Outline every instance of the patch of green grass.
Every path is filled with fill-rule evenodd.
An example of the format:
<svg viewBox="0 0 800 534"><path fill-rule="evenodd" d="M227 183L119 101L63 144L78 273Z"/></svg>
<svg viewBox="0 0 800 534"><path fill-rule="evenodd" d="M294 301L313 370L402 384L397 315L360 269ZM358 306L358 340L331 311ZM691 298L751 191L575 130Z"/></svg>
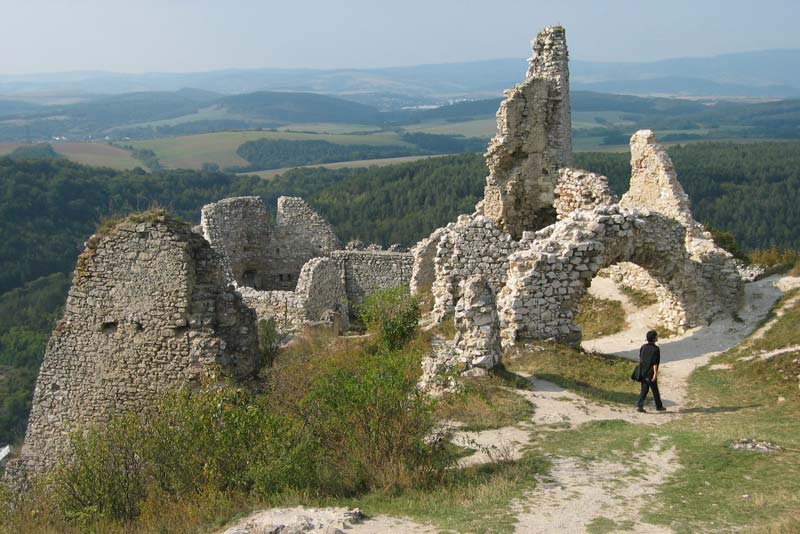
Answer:
<svg viewBox="0 0 800 534"><path fill-rule="evenodd" d="M657 303L657 298L655 294L623 285L618 288L625 295L626 295L633 305L640 308L646 307Z"/></svg>
<svg viewBox="0 0 800 534"><path fill-rule="evenodd" d="M464 425L461 429L473 431L505 427L529 419L532 413L532 405L522 396L509 389L506 382L495 376L465 380L462 392L449 395L439 402L436 409L436 416L443 420L460 422Z"/></svg>
<svg viewBox="0 0 800 534"><path fill-rule="evenodd" d="M581 327L583 339L592 339L621 332L625 327L625 313L620 301L596 298L587 293L581 301L575 321L577 325Z"/></svg>
<svg viewBox="0 0 800 534"><path fill-rule="evenodd" d="M590 522L587 526L587 532L590 534L606 534L614 532L624 531L633 529L634 523L631 521L627 521L617 522L612 519L604 517L597 517Z"/></svg>
<svg viewBox="0 0 800 534"><path fill-rule="evenodd" d="M800 364L793 363L798 354L786 354L767 360L740 361L741 357L748 354L747 350L734 349L713 359L711 363L728 363L733 368L719 372L703 366L691 375L689 384L690 404L682 410L682 416L660 426L640 426L618 421L593 422L574 429L535 435L534 447L545 456L553 454L583 458L587 461L606 460L631 464L639 461L640 452L650 449L658 442L663 450L674 447L679 467L659 488L659 492L647 501L641 515L645 521L667 526L677 533L732 531L785 533L796 532L800 519L800 454L789 450L766 454L731 449L731 442L745 437L768 441L789 449L800 449L800 411L797 407L800 396L796 374L800 373ZM771 331L764 338L770 346L791 342L793 338L785 338L783 330ZM596 532L623 529L624 525L616 526L600 517L589 528ZM548 363L551 356L524 356L541 366ZM602 376L590 380L593 387L602 382Z"/></svg>
<svg viewBox="0 0 800 534"><path fill-rule="evenodd" d="M775 323L769 330L765 336L760 339L754 340L750 347L755 350L773 350L793 345L800 344L800 302L796 302L793 306L786 307L782 316L778 318ZM787 300L796 296L799 290L794 290L779 301L778 306L784 305Z"/></svg>
<svg viewBox="0 0 800 534"><path fill-rule="evenodd" d="M532 375L538 378L550 381L587 397L597 400L628 404L634 404L638 397L638 385L629 379L634 363L627 359L615 356L586 353L572 347L553 343L541 342L511 350L506 356L505 361L509 370L522 375Z"/></svg>
<svg viewBox="0 0 800 534"><path fill-rule="evenodd" d="M536 484L536 477L547 471L548 463L540 454L526 453L519 461L478 466L453 472L450 479L444 484L435 488L407 491L397 495L373 494L345 503L350 506L358 506L368 514L386 514L409 517L419 522L431 523L442 529L450 531L493 534L512 533L517 522L510 503L524 492L532 490Z"/></svg>

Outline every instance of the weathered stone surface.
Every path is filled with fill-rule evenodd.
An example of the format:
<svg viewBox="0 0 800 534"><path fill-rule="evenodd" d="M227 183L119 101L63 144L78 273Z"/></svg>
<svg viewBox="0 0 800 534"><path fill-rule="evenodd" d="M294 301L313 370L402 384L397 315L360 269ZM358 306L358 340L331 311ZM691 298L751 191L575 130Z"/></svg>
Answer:
<svg viewBox="0 0 800 534"><path fill-rule="evenodd" d="M250 287L257 290L276 290L293 291L297 284L301 269L312 258L328 255L341 247L330 225L301 199L294 197L282 197L278 199L275 225L271 225L263 201L258 197L234 197L204 206L201 221L204 236L212 246L224 258L227 277L241 287Z"/></svg>
<svg viewBox="0 0 800 534"><path fill-rule="evenodd" d="M565 165L571 153L571 117L569 95L568 55L564 28L557 26L542 30L532 44L533 51L525 81L506 92L497 115L498 132L489 145L486 155L489 171L480 212L495 222L500 229L519 240L523 231L537 230L555 221L554 199L553 195L559 167Z"/></svg>
<svg viewBox="0 0 800 534"><path fill-rule="evenodd" d="M480 275L474 275L465 281L461 298L456 306L454 319L457 333L455 340L456 349L460 359L464 363L467 370L472 368L491 369L501 362L502 355L500 337L499 321L495 301L495 294L486 279Z"/></svg>
<svg viewBox="0 0 800 534"><path fill-rule="evenodd" d="M351 250L333 252L332 258L338 265L343 281L346 295L352 309L362 303L366 296L378 290L396 287L408 288L413 267L413 256L409 253L381 251Z"/></svg>
<svg viewBox="0 0 800 534"><path fill-rule="evenodd" d="M219 372L238 380L249 378L256 371L257 347L255 316L225 279L222 261L203 238L191 232L190 227L166 217L147 222L123 221L102 237L92 236L78 262L64 313L50 338L36 384L31 415L21 455L8 469L8 474L18 480L52 466L66 445L68 433L91 423L104 422L117 413L143 410L169 389L196 383L206 372Z"/></svg>
<svg viewBox="0 0 800 534"><path fill-rule="evenodd" d="M561 168L559 172L559 179L555 188L555 207L558 220L563 219L573 212L581 210L591 210L598 206L616 203L616 199L609 187L607 177L586 171L567 168Z"/></svg>
<svg viewBox="0 0 800 534"><path fill-rule="evenodd" d="M509 255L518 249L518 243L508 234L499 229L493 221L481 215L461 215L457 222L435 232L431 237L439 235L434 260L434 280L432 284L432 293L434 297L433 316L439 322L453 312L456 303L462 294L462 281L474 275L482 275L496 293L505 283L509 264L508 259ZM417 256L421 262L423 258L422 249L417 248L420 252ZM430 245L426 245L425 252L430 254Z"/></svg>
<svg viewBox="0 0 800 534"><path fill-rule="evenodd" d="M415 267L411 290L419 293L430 283L434 301L432 319L442 321L453 311L466 281L479 274L498 296L498 310L503 342L510 345L520 338L554 338L576 342L581 332L574 322L577 305L597 271L606 268L626 285L655 293L659 302L659 322L675 331L710 320L717 314L736 312L742 297L742 281L730 255L714 244L709 233L693 219L689 203L668 156L650 131L637 132L631 139L631 190L617 203L605 177L590 172L565 168L570 149L570 121L568 57L563 28L547 28L537 36L526 80L508 92L498 112L498 130L485 155L490 172L483 198L472 215L463 215L418 244L414 251Z"/></svg>

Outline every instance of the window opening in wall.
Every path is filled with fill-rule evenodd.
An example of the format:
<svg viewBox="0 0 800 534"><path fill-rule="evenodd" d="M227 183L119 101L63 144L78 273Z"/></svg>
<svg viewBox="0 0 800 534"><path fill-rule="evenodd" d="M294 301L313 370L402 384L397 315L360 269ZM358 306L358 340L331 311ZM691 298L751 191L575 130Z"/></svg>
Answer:
<svg viewBox="0 0 800 534"><path fill-rule="evenodd" d="M109 335L115 333L118 325L116 321L107 321L102 323L101 328L102 333Z"/></svg>

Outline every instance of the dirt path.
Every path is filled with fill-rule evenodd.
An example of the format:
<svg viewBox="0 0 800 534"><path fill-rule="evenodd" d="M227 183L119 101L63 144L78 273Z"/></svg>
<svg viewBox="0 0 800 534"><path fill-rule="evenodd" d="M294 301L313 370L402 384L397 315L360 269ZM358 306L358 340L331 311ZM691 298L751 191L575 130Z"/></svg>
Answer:
<svg viewBox="0 0 800 534"><path fill-rule="evenodd" d="M639 511L645 506L648 497L656 493L658 486L679 468L674 449L665 449L660 442L653 449L637 453L637 461L627 464L605 461L584 462L577 458L555 458L549 476L540 479L536 489L514 504L519 511L515 534L541 534L557 532L584 533L590 525L600 523L615 530L645 534L658 534L672 532L666 528L641 522ZM646 481L640 465L648 465Z"/></svg>
<svg viewBox="0 0 800 534"><path fill-rule="evenodd" d="M746 285L745 303L739 313L740 320L726 319L659 342L662 349L662 368L659 380L666 406L671 407L667 413L637 413L631 407L592 401L549 382L533 378L533 391L513 390L528 399L534 407L531 419L516 425L479 432L454 432L454 443L477 450L474 454L461 460L461 466L519 458L530 443L532 432L557 431L578 426L591 421L621 420L640 425L658 425L680 416L687 403L687 382L692 371L708 362L711 357L738 344L761 324L783 292L800 286L800 278L774 276ZM640 452L636 463L613 462L604 460L588 461L572 457L553 458L553 467L547 477L542 477L536 487L513 504L517 517L516 533L525 534L560 532L579 533L593 529L649 534L670 533L667 528L642 522L639 513L665 480L680 468L674 449L660 441L651 449ZM583 349L636 359L644 335L657 313L657 305L638 310L610 280L597 279L591 290L595 296L620 300L627 314L627 328L620 333L584 342ZM380 515L358 522L341 523L338 519L316 532L341 533L436 534L437 528L407 519ZM246 518L229 534L244 534L258 531L241 528L248 523ZM651 467L645 480L641 468L642 463Z"/></svg>
<svg viewBox="0 0 800 534"><path fill-rule="evenodd" d="M592 421L617 419L640 425L658 425L678 417L687 406L687 386L689 375L698 367L707 364L711 357L738 344L759 326L784 291L797 285L800 279L771 277L746 285L745 303L739 313L739 320L725 319L662 341L662 366L660 381L665 404L672 408L666 413L637 413L630 407L592 401L546 381L534 379L533 391L516 391L530 400L535 409L531 421L512 427L458 436L481 445L482 449L462 461L467 464L491 460L494 453L518 458L530 440L523 432L535 426L538 431L571 428ZM605 461L583 462L576 458L556 458L550 476L515 504L519 511L516 533L583 532L596 521L619 530L645 534L671 532L663 527L641 523L638 513L660 484L680 467L671 448L667 449L661 444L650 451L646 451L647 465L658 465L646 482L634 466ZM585 350L617 354L635 360L644 335L656 314L657 305L637 310L610 280L598 279L600 283L592 289L596 297L618 299L627 313L627 327L624 332L585 342Z"/></svg>
<svg viewBox="0 0 800 534"><path fill-rule="evenodd" d="M745 302L738 314L739 320L728 318L717 320L710 325L693 328L683 334L660 340L662 363L659 375L659 384L665 406L682 410L686 404L688 377L695 369L708 363L711 357L735 346L752 333L768 315L769 311L787 288L794 287L799 279L795 277L782 277L776 275L745 285ZM638 349L644 341L644 335L654 321L657 313L657 305L646 308L630 315L627 329L617 334L586 341L582 345L584 350L609 354L616 354L634 360L638 360ZM619 293L611 280L598 278L599 284L592 283L592 292L601 298L616 298ZM631 306L626 298L622 307Z"/></svg>

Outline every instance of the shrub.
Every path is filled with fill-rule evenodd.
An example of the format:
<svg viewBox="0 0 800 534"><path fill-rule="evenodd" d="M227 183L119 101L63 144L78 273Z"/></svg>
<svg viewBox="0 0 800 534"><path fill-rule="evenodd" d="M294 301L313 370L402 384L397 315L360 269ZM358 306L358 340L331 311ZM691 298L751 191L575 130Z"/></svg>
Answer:
<svg viewBox="0 0 800 534"><path fill-rule="evenodd" d="M382 344L389 350L396 350L403 347L411 338L416 330L420 315L419 302L402 287L397 287L377 291L366 298L359 310L359 316L365 325L368 331L374 333Z"/></svg>
<svg viewBox="0 0 800 534"><path fill-rule="evenodd" d="M66 516L82 524L101 518L120 520L130 519L138 515L140 502L146 497L146 482L144 474L144 459L138 454L139 426L135 417L127 416L115 419L104 429L94 426L83 433L77 432L72 435L70 441L72 457L68 463L62 463L57 467L54 479L58 496Z"/></svg>
<svg viewBox="0 0 800 534"><path fill-rule="evenodd" d="M333 364L315 379L300 406L302 415L320 448L320 488L327 493L345 495L370 490L385 490L424 485L437 477L449 463L449 455L439 443L427 443L434 427L432 403L415 388L420 368L418 354L392 352L376 356L362 353L360 358ZM357 361L358 371L354 373L351 365Z"/></svg>
<svg viewBox="0 0 800 534"><path fill-rule="evenodd" d="M429 440L435 429L431 402L416 389L424 340L410 344L403 352L382 350L361 340L351 342L329 337L327 343L309 342L304 353L278 359L268 376L264 394L213 384L199 391L184 390L168 393L151 411L116 417L106 427L94 427L71 436L71 462L59 465L48 483L53 490L55 505L48 517L69 521L82 531L103 530L110 521L124 530L142 514L149 525L157 523L160 507L168 513L185 503L220 494L232 499L271 498L277 494L309 494L319 496L347 496L369 491L422 487L442 478L454 455L442 442Z"/></svg>
<svg viewBox="0 0 800 534"><path fill-rule="evenodd" d="M260 360L258 368L271 367L276 356L283 342L286 338L286 334L278 329L277 322L273 319L263 319L258 321L258 344Z"/></svg>

